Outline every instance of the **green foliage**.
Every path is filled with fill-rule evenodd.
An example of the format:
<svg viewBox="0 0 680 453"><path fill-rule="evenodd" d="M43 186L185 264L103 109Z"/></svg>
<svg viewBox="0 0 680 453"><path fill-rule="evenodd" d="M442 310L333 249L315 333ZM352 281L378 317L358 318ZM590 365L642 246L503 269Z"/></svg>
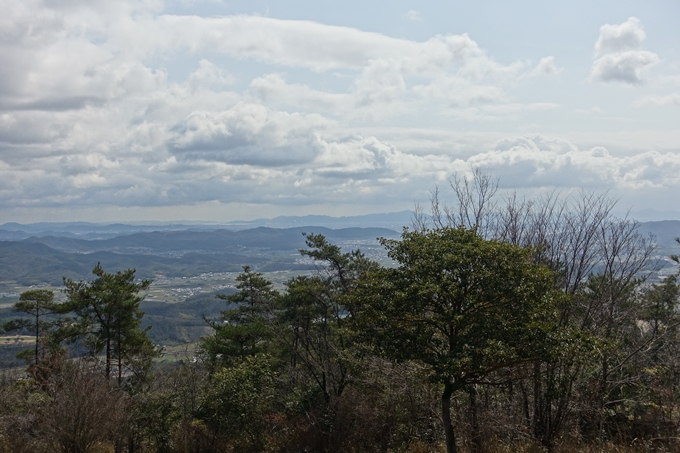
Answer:
<svg viewBox="0 0 680 453"><path fill-rule="evenodd" d="M679 320L678 315L678 306L679 302L678 297L680 293L680 285L678 282L678 276L672 275L663 280L660 284L655 284L644 294L644 305L640 318L650 323L650 327L657 331L661 329L676 329Z"/></svg>
<svg viewBox="0 0 680 453"><path fill-rule="evenodd" d="M561 294L553 290L553 275L547 268L532 263L530 250L496 241L482 239L473 230L443 228L421 232L404 231L401 240L381 240L399 266L392 269L383 269L367 274L353 298L351 308L364 335L380 354L398 360L420 360L430 367L433 378L441 383L452 382L459 388L482 380L488 373L503 367L539 357L545 353L547 340L554 327L556 303L562 299Z"/></svg>
<svg viewBox="0 0 680 453"><path fill-rule="evenodd" d="M378 354L398 361L419 360L428 367L433 381L443 384L442 413L448 453L456 452L456 444L450 409L450 398L457 391L482 382L492 373L508 367L547 356L557 338L553 333L557 324L557 305L564 295L554 289L555 276L546 267L533 263L531 250L506 243L482 238L472 229L443 227L435 230L412 231L404 230L401 240L380 240L399 267L370 271L360 283L349 306L356 320L360 333Z"/></svg>
<svg viewBox="0 0 680 453"><path fill-rule="evenodd" d="M572 268L540 257L550 246L534 249L483 238L477 231L458 227L404 232L400 240L381 240L395 264L384 269L357 251L346 253L320 235L308 234L302 255L312 260L316 271L289 279L280 294L262 274L244 266L234 294L217 296L228 304L217 319L201 326L214 334L202 340L198 357L187 348L181 364L164 362L150 368L155 351L141 328L140 292L149 282L134 282L134 269L109 275L97 265L93 282L65 281L69 302L51 314L40 314L39 322L52 323L64 309L72 310L76 317L58 329L42 324L42 336L53 330L55 341L73 335L83 340L93 354L107 354L107 371L94 360L66 360L65 356L47 355L30 379L9 382L0 375L0 421L0 451L123 451L182 453L218 451L322 452L439 451L444 436L449 453L459 444L472 451L536 451L543 447L560 451L589 451L587 447L626 451L625 443L641 450L675 451L680 424L680 317L678 313L679 277L672 276L655 285L646 285L642 273L647 255L626 240L633 231L624 221L618 238L606 227L595 231L610 250L584 249L576 238L555 255L565 257L573 246L587 251L590 264L567 284L538 262L548 262L556 269ZM154 316L201 313L216 317L220 304L204 294L183 304L145 303ZM36 332L35 306L51 307L51 293L27 292L17 306L32 317L11 325ZM116 366L129 376L127 392L106 378ZM72 436L74 426L87 426L92 434Z"/></svg>
<svg viewBox="0 0 680 453"><path fill-rule="evenodd" d="M18 302L14 304L13 310L22 313L30 317L8 321L2 328L8 332L26 329L35 336L35 348L19 352L17 356L37 366L41 358L44 358L48 350L54 350L58 348L57 342L50 336L52 329L61 323L61 319L51 316L65 312L63 305L54 302L54 293L50 290L31 290L22 293Z"/></svg>
<svg viewBox="0 0 680 453"><path fill-rule="evenodd" d="M319 268L315 275L294 277L286 283L287 291L282 300L278 321L284 333L281 337L292 372L315 384L327 405L334 398L340 397L360 367L358 349L348 329L351 317L345 306L346 298L361 276L368 271L377 269L378 265L367 258L358 250L343 254L339 247L331 244L321 235L305 234L308 250L299 250L302 255L311 257Z"/></svg>
<svg viewBox="0 0 680 453"><path fill-rule="evenodd" d="M243 266L243 272L237 278L237 292L232 295L216 295L235 307L221 312L220 322L207 321L214 330L214 335L202 339L200 348L214 370L219 363L229 363L234 360L238 361L267 351L273 335L271 328L271 321L277 301L280 296L272 287L272 283L262 277L262 274L254 272L247 266Z"/></svg>
<svg viewBox="0 0 680 453"><path fill-rule="evenodd" d="M158 452L165 452L170 451L171 445L172 434L181 418L181 415L173 396L163 392L151 392L142 397L136 404L134 410L133 422L135 430L135 435L153 444Z"/></svg>
<svg viewBox="0 0 680 453"><path fill-rule="evenodd" d="M134 282L135 270L131 269L114 273L106 273L98 262L92 272L97 278L91 282L75 281L64 278L65 291L69 299L65 307L76 314L76 323L63 331L63 335L85 339L84 343L93 355L104 352L106 359L106 375L109 376L112 368L113 361L117 362L119 385L122 381L123 369L124 365L132 365L137 358L146 358L146 362L157 353L144 330L138 329L144 314L138 307L143 298L137 294L150 286L151 280L144 280L139 283Z"/></svg>
<svg viewBox="0 0 680 453"><path fill-rule="evenodd" d="M219 370L212 376L209 387L203 399L201 412L208 425L215 431L235 439L240 450L260 450L264 443L267 423L266 416L272 411L274 399L274 374L270 356L259 354L252 356L246 357L239 363L231 367L226 367Z"/></svg>

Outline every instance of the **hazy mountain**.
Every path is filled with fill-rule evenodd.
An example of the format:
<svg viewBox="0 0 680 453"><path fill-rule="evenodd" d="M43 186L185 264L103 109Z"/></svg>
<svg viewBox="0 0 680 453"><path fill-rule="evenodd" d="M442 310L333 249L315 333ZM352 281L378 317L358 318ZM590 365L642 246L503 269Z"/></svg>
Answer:
<svg viewBox="0 0 680 453"><path fill-rule="evenodd" d="M239 272L242 265L250 265L259 269L272 270L307 268L289 260L285 262L278 262L267 258L234 254L208 254L188 253L179 258L137 254L123 254L103 251L86 254L59 251L40 243L0 241L0 283L14 282L26 285L43 283L60 284L63 277L71 278L76 280L90 278L92 269L99 261L107 272L132 268L137 269L137 276L141 278L152 278L158 275L164 275L170 277L178 277L210 272Z"/></svg>
<svg viewBox="0 0 680 453"><path fill-rule="evenodd" d="M680 220L680 211L674 210L667 210L663 211L650 209L644 209L640 210L634 210L629 216L641 222L652 222L668 220ZM626 213L621 213L623 217Z"/></svg>
<svg viewBox="0 0 680 453"><path fill-rule="evenodd" d="M335 217L324 215L290 216L281 216L271 219L258 219L250 221L234 221L226 224L231 228L240 228L244 227L251 228L254 226L264 226L280 228L289 228L301 226L321 226L333 229L355 227L380 227L400 231L405 226L410 226L412 218L413 212L408 210L399 212L353 216Z"/></svg>
<svg viewBox="0 0 680 453"><path fill-rule="evenodd" d="M182 231L162 231L139 233L101 240L89 240L51 236L41 237L33 237L23 240L27 242L45 244L55 249L68 252L89 253L96 251L111 251L129 253L162 253L188 251L196 251L213 253L236 252L246 248L256 248L276 250L295 250L306 247L303 233L323 234L329 241L374 240L378 237L393 237L398 235L394 230L380 228L348 228L336 230L323 227L303 227L280 229L259 227L254 229L235 231L227 230L205 231L186 230Z"/></svg>
<svg viewBox="0 0 680 453"><path fill-rule="evenodd" d="M147 224L101 224L85 222L45 222L29 224L7 223L0 225L0 240L19 240L34 236L39 237L51 236L95 240L109 239L120 236L146 232L197 231L214 231L222 229L237 230L252 229L261 226L275 228L289 228L305 226L314 226L338 229L355 227L362 228L373 227L386 228L398 231L404 226L410 226L412 211L403 211L391 213L340 217L320 215L298 216L282 216L271 219L260 219L249 221L236 221L221 223L199 222L183 222L173 223L151 222Z"/></svg>
<svg viewBox="0 0 680 453"><path fill-rule="evenodd" d="M98 224L83 222L72 222L70 223L39 223L29 224L7 223L0 226L0 240L19 240L31 237L43 237L48 236L77 238L90 240L110 238L142 232L195 230L196 231L211 231L226 227L225 225L209 224L158 224L144 225L122 224Z"/></svg>
<svg viewBox="0 0 680 453"><path fill-rule="evenodd" d="M680 220L663 220L665 221L644 222L639 224L639 231L644 235L651 234L654 236L660 252L669 254L671 253L676 254L680 254L680 246L676 243L675 238L680 237Z"/></svg>
<svg viewBox="0 0 680 453"><path fill-rule="evenodd" d="M193 275L204 272L238 271L243 263L263 269L292 269L300 266L297 250L305 247L303 232L324 234L330 241L347 249L359 248L376 256L382 251L376 241L376 237L397 237L399 229L357 227L334 229L323 226L297 226L290 228L259 227L239 230L243 225L232 224L227 230L224 225L206 224L127 225L123 224L101 225L83 222L67 223L44 223L25 225L10 223L0 226L0 266L0 281L15 281L24 283L57 282L64 276L75 278L86 278L96 262L101 261L106 269L137 268L140 276L151 277L160 274L171 276ZM339 224L406 224L410 221L411 211L395 213L345 217L315 216L293 217L289 216L257 220L250 223L290 225L298 223ZM680 220L667 220L639 223L639 231L644 234L654 234L661 256L680 252L680 248L673 239L680 236Z"/></svg>
<svg viewBox="0 0 680 453"><path fill-rule="evenodd" d="M188 276L211 272L239 272L242 265L250 265L260 271L293 270L304 270L310 267L310 263L300 264L298 250L306 247L303 232L324 234L328 240L349 249L378 249L377 237L397 237L396 231L379 228L351 228L336 230L320 227L302 227L287 229L277 229L261 227L249 230L178 231L139 233L102 240L89 240L53 236L28 238L22 241L0 241L0 282L17 282L23 284L60 283L62 276L75 279L89 278L92 267L98 262L108 271L136 268L140 277L151 278L161 274L169 277Z"/></svg>

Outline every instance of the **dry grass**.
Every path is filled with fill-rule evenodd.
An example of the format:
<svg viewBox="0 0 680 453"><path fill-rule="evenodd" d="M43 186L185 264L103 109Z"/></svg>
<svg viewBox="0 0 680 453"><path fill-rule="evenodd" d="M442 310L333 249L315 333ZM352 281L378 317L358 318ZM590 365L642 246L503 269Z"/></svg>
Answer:
<svg viewBox="0 0 680 453"><path fill-rule="evenodd" d="M680 452L680 439L667 439L665 443L658 441L636 441L629 445L610 443L599 444L595 443L591 444L587 444L580 442L566 440L556 446L552 453L638 453L655 452L659 453L672 452ZM483 453L545 453L548 451L544 447L535 443L528 442L521 444L502 444L488 445L485 449ZM433 446L421 443L413 443L405 453L445 453L446 449L444 445ZM471 451L467 446L458 446L459 453L470 453Z"/></svg>

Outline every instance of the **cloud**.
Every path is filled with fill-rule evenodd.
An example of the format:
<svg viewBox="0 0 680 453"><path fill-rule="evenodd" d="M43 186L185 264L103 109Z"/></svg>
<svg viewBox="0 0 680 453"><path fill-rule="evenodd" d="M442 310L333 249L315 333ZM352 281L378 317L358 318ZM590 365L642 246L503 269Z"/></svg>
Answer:
<svg viewBox="0 0 680 453"><path fill-rule="evenodd" d="M587 114L591 115L595 114L597 115L601 115L605 113L604 110L598 107L591 107L593 108L585 109L577 109L573 110L577 113L582 114Z"/></svg>
<svg viewBox="0 0 680 453"><path fill-rule="evenodd" d="M680 93L671 93L671 94L659 96L649 96L645 97L638 101L633 104L637 107L652 106L664 106L673 105L680 106Z"/></svg>
<svg viewBox="0 0 680 453"><path fill-rule="evenodd" d="M617 81L633 85L638 85L644 83L643 73L646 69L654 65L659 62L658 56L651 52L639 50L629 51L606 54L595 61L591 71L591 79L604 82Z"/></svg>
<svg viewBox="0 0 680 453"><path fill-rule="evenodd" d="M287 82L282 74L273 73L261 76L252 80L249 87L253 94L264 103L284 108L289 107L304 111L322 112L328 114L351 111L355 106L356 102L350 93L334 93L315 89L305 84L292 84Z"/></svg>
<svg viewBox="0 0 680 453"><path fill-rule="evenodd" d="M219 112L193 112L173 128L174 135L169 142L169 149L184 161L196 159L222 162L239 165L243 164L270 167L307 163L315 157L319 148L317 133L333 123L316 114L306 116L272 111L261 105L240 103L228 110Z"/></svg>
<svg viewBox="0 0 680 453"><path fill-rule="evenodd" d="M378 33L366 32L347 27L326 25L310 21L284 20L258 16L242 16L208 17L166 15L159 17L139 28L135 28L130 35L117 37L120 47L131 45L143 34L148 40L141 44L141 49L147 53L187 50L193 53L218 52L241 58L251 58L272 64L308 68L318 71L325 71L333 69L360 69L376 58L392 58L400 56L404 53L413 54L418 52L419 45L411 41L393 38Z"/></svg>
<svg viewBox="0 0 680 453"><path fill-rule="evenodd" d="M594 55L598 57L608 53L640 48L642 43L646 37L646 35L639 20L635 17L631 17L625 22L618 25L605 24L600 29L600 34L595 46Z"/></svg>
<svg viewBox="0 0 680 453"><path fill-rule="evenodd" d="M404 19L413 22L423 22L423 19L421 13L417 11L413 10L409 10L409 11L405 13L402 17Z"/></svg>
<svg viewBox="0 0 680 453"><path fill-rule="evenodd" d="M632 16L624 23L617 25L604 24L600 29L600 35L595 45L594 55L596 59L593 64L590 77L591 81L599 81L608 82L617 81L632 85L639 85L644 83L644 71L661 61L657 54L641 49L641 45L646 36L638 19Z"/></svg>
<svg viewBox="0 0 680 453"><path fill-rule="evenodd" d="M606 148L599 146L584 150L563 139L551 138L540 135L512 137L498 141L493 150L472 157L467 161L474 166L478 166L495 174L503 175L503 184L512 187L569 187L614 188L628 190L635 190L668 187L680 187L680 153L667 152L663 153L651 150L631 155L618 157L611 154Z"/></svg>
<svg viewBox="0 0 680 453"><path fill-rule="evenodd" d="M438 109L507 101L507 90L528 74L554 73L556 69L550 57L544 58L537 68L530 69L522 62L498 63L468 35L437 35L425 41L406 40L347 27L326 25L315 22L242 15L211 17L158 14L163 4L159 1L121 1L115 3L74 1L43 4L40 0L28 0L6 8L10 11L0 21L5 31L0 44L0 110L66 111L90 109L133 108L154 112L170 97L174 98L174 108L184 109L191 104L198 110L207 109L201 102L215 103L205 93L224 93L237 85L237 78L216 61L226 56L238 60L255 60L273 67L269 74L257 74L250 83L251 94L258 96L263 103L291 111L313 112L319 110L333 117L343 116L359 119L379 119L415 111L426 104L439 103ZM285 73L286 68L305 68L319 73L340 72L351 81L344 91L321 90L308 83L287 83ZM198 66L184 81L179 81L163 67L165 62L187 57L199 60Z"/></svg>
<svg viewBox="0 0 680 453"><path fill-rule="evenodd" d="M190 74L188 81L189 84L194 90L202 88L214 88L219 89L233 84L236 82L236 78L232 75L226 72L213 63L205 59L200 60L198 68Z"/></svg>
<svg viewBox="0 0 680 453"><path fill-rule="evenodd" d="M662 187L680 187L680 154L650 150L619 156L602 147L580 148L567 140L539 135L510 136L486 147L486 135L453 138L433 137L433 131L401 131L400 147L390 142L390 130L372 134L349 133L339 124L318 114L289 113L270 109L260 104L241 101L225 110L193 110L167 130L140 123L126 133L116 127L102 144L103 133L97 130L91 141L68 130L55 146L71 149L70 153L58 152L47 144L27 142L30 148L17 148L13 158L8 144L0 144L0 204L3 208L39 206L51 207L115 205L122 206L168 206L209 202L232 203L273 203L281 206L326 203L403 203L416 197L427 197L427 191L453 174L467 171L473 165L501 176L504 186L521 188L566 187L618 188L624 190L644 190ZM509 110L554 108L550 105L516 106ZM435 149L444 140L452 141L449 149ZM427 146L424 137L435 140Z"/></svg>
<svg viewBox="0 0 680 453"><path fill-rule="evenodd" d="M306 21L293 21L254 16L233 16L217 18L163 16L139 31L146 37L125 37L148 47L147 53L187 50L192 53L215 52L222 53L238 58L250 58L269 64L288 67L300 67L322 72L334 70L353 71L357 74L352 86L361 106L383 102L389 103L409 93L412 86L432 83L439 85L437 91L446 86L440 80L455 78L473 85L492 84L502 91L502 86L515 81L525 68L521 61L505 65L495 61L467 35L437 35L424 42L411 41L345 27L332 26Z"/></svg>
<svg viewBox="0 0 680 453"><path fill-rule="evenodd" d="M539 62L529 74L530 77L547 76L555 75L563 71L563 68L559 68L555 65L554 56L549 56L542 58Z"/></svg>
<svg viewBox="0 0 680 453"><path fill-rule="evenodd" d="M554 103L507 103L503 104L474 106L449 112L450 117L462 119L469 121L507 121L511 119L516 120L525 113L552 110L559 108L560 106Z"/></svg>
<svg viewBox="0 0 680 453"><path fill-rule="evenodd" d="M199 17L161 14L161 1L122 1L4 2L7 13L0 17L0 188L0 207L167 206L219 203L306 205L409 203L451 175L476 165L492 170L517 187L589 185L634 188L665 184L677 187L678 155L647 150L620 157L614 149L582 148L561 139L532 135L495 140L508 134L479 123L468 130L472 121L511 121L561 107L548 99L517 98L517 86L531 77L548 76L561 72L552 56L543 57L535 66L522 61L499 62L467 34L437 35L418 42L350 28L256 16ZM634 40L603 31L598 80L642 81L655 55L642 62L635 59L646 54ZM647 98L648 103L673 103L675 98Z"/></svg>

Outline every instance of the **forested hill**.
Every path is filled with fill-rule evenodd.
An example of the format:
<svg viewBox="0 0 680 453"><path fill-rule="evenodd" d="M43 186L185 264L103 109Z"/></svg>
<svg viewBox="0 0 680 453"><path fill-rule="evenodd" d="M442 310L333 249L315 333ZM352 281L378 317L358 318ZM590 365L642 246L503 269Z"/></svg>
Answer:
<svg viewBox="0 0 680 453"><path fill-rule="evenodd" d="M377 249L376 237L394 237L398 234L393 230L377 228L352 228L336 230L320 227L305 227L282 229L260 227L255 229L238 231L221 230L213 231L173 231L136 233L103 240L88 240L54 236L34 237L19 241L0 241L0 282L21 284L60 283L63 277L78 279L88 278L94 265L99 262L109 270L137 269L137 276L143 278L191 276L211 272L239 272L242 265L249 265L263 272L282 270L304 270L310 268L310 263L301 262L298 250L305 247L303 232L322 234L336 243L363 249Z"/></svg>
<svg viewBox="0 0 680 453"><path fill-rule="evenodd" d="M410 210L401 212L341 217L334 217L322 215L294 216L281 216L271 219L261 219L246 221L235 221L224 223L185 223L105 224L82 222L43 222L28 224L11 223L0 224L0 240L22 240L33 236L37 237L54 236L92 240L114 238L120 236L146 232L193 231L200 231L204 232L224 229L234 231L247 230L262 227L281 229L303 227L323 227L331 229L364 228L382 228L401 231L402 226L411 224L412 214Z"/></svg>
<svg viewBox="0 0 680 453"><path fill-rule="evenodd" d="M114 270L137 269L137 276L141 278L152 278L158 275L164 275L170 277L178 277L209 272L238 272L242 265L251 265L259 268L268 262L263 258L234 254L210 254L188 253L176 258L145 254L125 254L103 251L88 253L69 253L57 250L40 243L0 241L0 282L27 285L44 283L60 284L63 277L75 279L85 279L90 278L92 268L98 262ZM278 270L274 262L265 269ZM282 267L289 268L295 266L292 262Z"/></svg>
<svg viewBox="0 0 680 453"><path fill-rule="evenodd" d="M246 248L259 248L275 250L296 250L305 247L303 233L322 234L330 240L337 242L356 240L374 240L378 237L394 237L398 234L393 230L381 228L350 228L335 230L322 227L307 227L280 229L262 227L239 231L224 230L208 231L173 231L137 233L103 240L88 240L49 236L28 238L23 241L41 243L61 251L87 253L97 251L137 251L141 249L148 249L157 253L190 250L194 251L217 252L237 251Z"/></svg>
<svg viewBox="0 0 680 453"><path fill-rule="evenodd" d="M309 263L304 262L297 251L306 246L302 232L322 234L330 241L348 250L358 248L369 254L382 252L375 239L379 237L398 237L398 232L385 228L352 228L334 229L316 226L285 228L260 227L237 231L224 229L213 230L197 228L178 230L144 231L128 234L125 225L100 226L93 234L121 232L120 236L87 240L90 225L75 225L79 237L66 237L63 230L67 225L62 225L57 235L45 235L49 225L41 225L42 235L18 240L0 241L0 282L21 284L60 283L63 276L76 279L88 278L93 265L100 261L107 269L118 270L136 267L139 277L154 278L160 275L171 277L189 276L210 272L239 272L242 265L249 265L261 271L302 270L309 268ZM678 253L678 246L673 238L680 236L680 221L640 222L639 231L644 235L653 234L659 247L657 252L661 257ZM24 226L12 225L0 237L11 237L12 229L16 232Z"/></svg>

